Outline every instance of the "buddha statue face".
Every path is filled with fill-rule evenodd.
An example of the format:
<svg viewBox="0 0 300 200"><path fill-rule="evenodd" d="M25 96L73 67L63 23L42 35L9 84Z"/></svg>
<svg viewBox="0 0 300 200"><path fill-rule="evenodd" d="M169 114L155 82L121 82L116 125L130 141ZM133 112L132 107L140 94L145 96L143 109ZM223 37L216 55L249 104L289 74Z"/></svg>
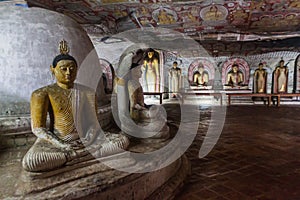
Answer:
<svg viewBox="0 0 300 200"><path fill-rule="evenodd" d="M233 73L237 73L238 71L238 66L237 65L233 65L232 69Z"/></svg>
<svg viewBox="0 0 300 200"><path fill-rule="evenodd" d="M201 64L198 68L199 73L203 73L204 72L204 68Z"/></svg>
<svg viewBox="0 0 300 200"><path fill-rule="evenodd" d="M151 58L152 58L154 54L155 53L151 51L149 52L148 53L148 57Z"/></svg>
<svg viewBox="0 0 300 200"><path fill-rule="evenodd" d="M57 63L56 67L52 66L51 65L51 70L54 75L55 75L57 82L57 83L68 86L72 86L76 78L77 72L77 67L75 62L71 60L61 60Z"/></svg>
<svg viewBox="0 0 300 200"><path fill-rule="evenodd" d="M282 59L279 64L280 64L280 67L283 67L284 65L284 61Z"/></svg>
<svg viewBox="0 0 300 200"><path fill-rule="evenodd" d="M263 68L263 64L259 64L259 66L258 66L261 71Z"/></svg>
<svg viewBox="0 0 300 200"><path fill-rule="evenodd" d="M177 62L174 62L173 64L173 68L177 68L178 65Z"/></svg>

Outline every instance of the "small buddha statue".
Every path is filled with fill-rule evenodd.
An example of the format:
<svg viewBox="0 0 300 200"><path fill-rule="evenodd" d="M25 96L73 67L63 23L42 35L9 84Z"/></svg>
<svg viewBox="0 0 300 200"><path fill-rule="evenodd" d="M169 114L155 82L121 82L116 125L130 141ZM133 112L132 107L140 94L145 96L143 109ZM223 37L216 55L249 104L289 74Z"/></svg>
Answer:
<svg viewBox="0 0 300 200"><path fill-rule="evenodd" d="M280 60L279 64L280 65L276 67L273 73L273 93L286 93L287 91L288 72L288 70L287 66L284 65L284 60Z"/></svg>
<svg viewBox="0 0 300 200"><path fill-rule="evenodd" d="M228 72L227 76L226 85L229 86L233 87L242 86L243 84L244 79L243 74L238 68L238 64L234 63L232 66L232 69Z"/></svg>
<svg viewBox="0 0 300 200"><path fill-rule="evenodd" d="M103 133L97 120L96 109L97 109L95 92L89 88L74 82L76 78L78 67L75 58L69 55L69 50L66 41L60 41L60 50L61 54L55 57L50 69L56 78L56 83L46 86L36 90L32 93L30 104L31 108L31 121L32 131L38 138L23 158L22 163L24 170L32 172L38 172L54 170L76 160L86 156L93 158L94 155L100 157L119 153L129 145L129 141L126 136L119 134L113 134ZM47 114L49 114L50 124L48 128L46 124ZM93 156L90 155L93 151Z"/></svg>
<svg viewBox="0 0 300 200"><path fill-rule="evenodd" d="M170 87L169 85L170 90L172 93L172 97L175 98L176 98L176 94L179 90L179 89L181 86L181 70L178 66L178 64L175 60L175 62L173 62L173 66L170 70L169 68L169 81Z"/></svg>
<svg viewBox="0 0 300 200"><path fill-rule="evenodd" d="M266 91L266 83L267 73L265 69L263 67L263 63L259 63L258 69L256 69L254 73L253 86L253 92L256 93L265 93Z"/></svg>
<svg viewBox="0 0 300 200"><path fill-rule="evenodd" d="M207 70L206 72L202 63L201 62L198 66L198 70L194 73L193 78L193 84L199 86L207 86L208 84L209 78L209 74L208 76Z"/></svg>

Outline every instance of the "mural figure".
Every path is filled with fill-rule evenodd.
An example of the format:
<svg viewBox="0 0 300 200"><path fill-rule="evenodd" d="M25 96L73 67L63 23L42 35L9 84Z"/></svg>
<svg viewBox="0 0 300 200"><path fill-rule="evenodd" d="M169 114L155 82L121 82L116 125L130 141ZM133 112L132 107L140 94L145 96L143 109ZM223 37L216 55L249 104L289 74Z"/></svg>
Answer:
<svg viewBox="0 0 300 200"><path fill-rule="evenodd" d="M159 24L173 24L175 21L174 17L170 14L164 9L160 9L159 12L158 16L158 20Z"/></svg>
<svg viewBox="0 0 300 200"><path fill-rule="evenodd" d="M60 50L61 54L55 57L50 68L56 79L56 83L38 89L32 93L31 100L31 120L32 131L37 137L36 141L23 158L22 163L23 168L28 171L33 172L49 171L61 167L70 162L74 163L79 162L83 158L90 157L92 159L90 152L94 152L96 156L105 156L118 153L129 145L129 141L126 136L119 134L105 134L101 131L96 112L95 91L85 86L74 83L77 73L78 67L75 58L68 54L69 50L66 41L60 41ZM47 113L49 114L50 122L49 128L46 127Z"/></svg>
<svg viewBox="0 0 300 200"><path fill-rule="evenodd" d="M160 77L159 60L159 56L157 52L153 49L151 48L146 51L146 58L144 59L144 63L142 68L143 74L143 88L145 91L146 92L159 92L160 90L159 85L160 87Z"/></svg>
<svg viewBox="0 0 300 200"><path fill-rule="evenodd" d="M256 69L254 73L253 84L253 92L256 93L266 93L267 74L266 70L263 67L263 63L259 63L258 69Z"/></svg>
<svg viewBox="0 0 300 200"><path fill-rule="evenodd" d="M212 5L207 13L205 13L205 20L221 20L223 17L223 13L220 11L219 10L217 6L213 5L213 7Z"/></svg>
<svg viewBox="0 0 300 200"><path fill-rule="evenodd" d="M242 72L240 71L239 70L238 64L234 63L232 66L232 69L228 72L226 81L226 85L229 86L233 87L240 86L242 85L244 81L244 77Z"/></svg>
<svg viewBox="0 0 300 200"><path fill-rule="evenodd" d="M180 87L181 89L181 70L178 66L177 68L178 64L175 60L175 62L173 62L173 66L169 71L169 86L170 90L172 93L172 97L175 98L176 98L176 94L179 90Z"/></svg>
<svg viewBox="0 0 300 200"><path fill-rule="evenodd" d="M193 84L199 86L207 86L208 84L209 79L209 75L208 75L207 71L204 70L204 67L202 63L199 63L198 68L198 69L193 75Z"/></svg>
<svg viewBox="0 0 300 200"><path fill-rule="evenodd" d="M288 68L285 64L284 66L284 60L280 60L279 64L280 65L276 67L273 73L273 86L272 84L273 89L272 92L275 93L285 93L287 92L288 74Z"/></svg>

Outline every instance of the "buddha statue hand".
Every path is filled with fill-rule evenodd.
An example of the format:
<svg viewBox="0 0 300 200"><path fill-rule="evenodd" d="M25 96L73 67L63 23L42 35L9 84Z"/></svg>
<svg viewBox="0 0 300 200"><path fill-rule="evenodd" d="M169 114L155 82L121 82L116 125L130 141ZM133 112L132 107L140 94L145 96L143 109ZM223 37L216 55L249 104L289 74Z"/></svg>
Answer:
<svg viewBox="0 0 300 200"><path fill-rule="evenodd" d="M56 147L62 149L66 151L68 151L72 150L72 145L67 143L66 143L60 139L53 133L45 128L33 128L32 131L38 138L45 140L48 142L52 144Z"/></svg>
<svg viewBox="0 0 300 200"><path fill-rule="evenodd" d="M135 104L134 108L138 110L145 110L146 108L138 104Z"/></svg>

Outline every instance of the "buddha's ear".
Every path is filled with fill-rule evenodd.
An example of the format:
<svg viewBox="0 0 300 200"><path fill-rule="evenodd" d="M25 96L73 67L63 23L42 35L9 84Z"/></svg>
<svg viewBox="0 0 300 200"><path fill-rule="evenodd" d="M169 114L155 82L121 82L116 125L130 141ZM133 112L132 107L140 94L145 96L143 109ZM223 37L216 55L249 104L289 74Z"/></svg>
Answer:
<svg viewBox="0 0 300 200"><path fill-rule="evenodd" d="M50 65L50 70L53 74L54 73L54 69L56 69L52 66L54 65Z"/></svg>

